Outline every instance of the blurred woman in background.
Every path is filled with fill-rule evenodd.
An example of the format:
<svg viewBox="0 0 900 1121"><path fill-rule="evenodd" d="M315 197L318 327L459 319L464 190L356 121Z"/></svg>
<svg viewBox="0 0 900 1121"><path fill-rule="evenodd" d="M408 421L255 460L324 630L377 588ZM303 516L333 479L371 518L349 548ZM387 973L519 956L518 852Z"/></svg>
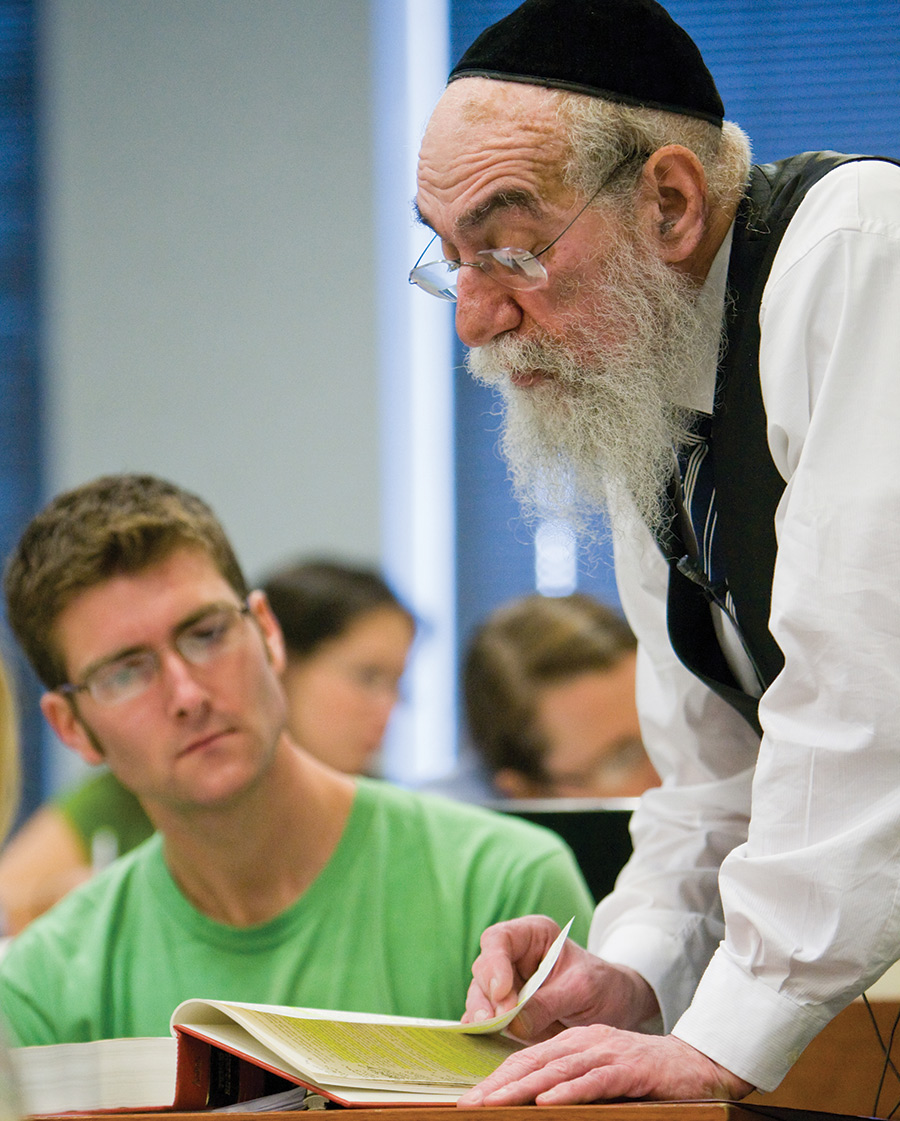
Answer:
<svg viewBox="0 0 900 1121"><path fill-rule="evenodd" d="M400 684L416 632L415 618L376 571L324 560L303 562L277 570L261 583L284 634L288 660L283 679L288 701L288 726L299 744L315 756L347 774L377 771L377 757L391 713L400 697Z"/></svg>

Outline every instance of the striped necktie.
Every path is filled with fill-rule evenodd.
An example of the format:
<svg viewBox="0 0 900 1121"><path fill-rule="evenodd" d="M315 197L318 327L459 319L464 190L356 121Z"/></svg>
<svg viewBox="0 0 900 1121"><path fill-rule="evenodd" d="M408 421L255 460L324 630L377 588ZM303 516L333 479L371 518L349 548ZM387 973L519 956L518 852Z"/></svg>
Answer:
<svg viewBox="0 0 900 1121"><path fill-rule="evenodd" d="M677 457L681 484L681 499L679 509L682 536L694 571L702 573L708 585L718 593L725 593L725 568L716 537L716 493L714 475L713 447L710 441L712 416L698 413L693 427Z"/></svg>
<svg viewBox="0 0 900 1121"><path fill-rule="evenodd" d="M677 457L681 486L675 486L675 505L686 555L677 560L677 569L686 577L701 588L706 599L723 611L730 621L752 668L761 692L767 686L738 623L735 602L727 584L725 564L720 541L716 534L717 515L712 443L710 439L713 417L697 413L695 423ZM746 686L748 692L754 691Z"/></svg>

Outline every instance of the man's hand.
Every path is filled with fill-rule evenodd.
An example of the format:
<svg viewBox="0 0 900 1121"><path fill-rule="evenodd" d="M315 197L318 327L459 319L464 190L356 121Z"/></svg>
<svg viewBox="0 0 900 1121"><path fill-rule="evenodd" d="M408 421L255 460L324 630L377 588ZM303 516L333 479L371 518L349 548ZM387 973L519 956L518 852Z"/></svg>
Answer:
<svg viewBox="0 0 900 1121"><path fill-rule="evenodd" d="M541 1041L508 1058L492 1075L459 1099L459 1106L538 1104L572 1104L621 1098L667 1100L682 1100L715 1097L739 1100L753 1087L674 1036L658 1037L630 1031L658 1013L657 1001L649 985L634 970L604 962L567 940L553 970L508 1030L526 1042ZM537 915L492 925L482 936L480 956L475 960L464 1020L470 1023L506 1012L515 1006L518 991L535 970L560 929L552 920Z"/></svg>
<svg viewBox="0 0 900 1121"><path fill-rule="evenodd" d="M552 1039L512 1055L490 1076L458 1100L459 1107L516 1105L534 1102L539 1105L561 1105L620 1099L663 1100L690 1100L713 1098L737 1100L749 1093L753 1087L673 1035L663 1037L638 1034L600 1025L567 1029Z"/></svg>
<svg viewBox="0 0 900 1121"><path fill-rule="evenodd" d="M567 939L551 973L508 1029L510 1033L527 1042L546 1040L568 1027L601 1023L623 1028L636 1028L659 1012L656 999L648 984L633 970L604 962ZM531 916L496 924L485 931L481 939L481 952L473 965L473 980L468 991L464 1022L474 1022L505 1013L515 1006L519 990L536 969L561 928L555 922L543 916Z"/></svg>

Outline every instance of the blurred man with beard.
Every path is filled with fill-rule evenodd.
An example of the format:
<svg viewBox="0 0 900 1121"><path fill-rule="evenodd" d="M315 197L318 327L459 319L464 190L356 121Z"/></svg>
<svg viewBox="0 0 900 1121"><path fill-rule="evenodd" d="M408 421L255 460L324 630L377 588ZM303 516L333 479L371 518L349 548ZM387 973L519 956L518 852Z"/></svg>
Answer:
<svg viewBox="0 0 900 1121"><path fill-rule="evenodd" d="M513 1028L533 1046L514 1056L460 1104L559 1104L615 1098L732 1098L775 1087L812 1037L900 955L900 912L895 904L900 852L895 746L900 717L900 605L896 524L900 524L900 316L900 168L890 161L818 152L751 169L748 140L731 122L695 45L654 0L528 0L475 41L454 69L426 131L419 159L417 210L437 240L412 270L410 281L456 304L456 324L475 376L500 390L507 410L502 444L526 512L565 517L586 534L599 507L610 511L622 602L639 642L638 697L644 741L663 783L645 795L633 821L634 857L594 916L589 953L572 946ZM466 1006L469 1020L507 1008L557 928L534 916L486 931Z"/></svg>

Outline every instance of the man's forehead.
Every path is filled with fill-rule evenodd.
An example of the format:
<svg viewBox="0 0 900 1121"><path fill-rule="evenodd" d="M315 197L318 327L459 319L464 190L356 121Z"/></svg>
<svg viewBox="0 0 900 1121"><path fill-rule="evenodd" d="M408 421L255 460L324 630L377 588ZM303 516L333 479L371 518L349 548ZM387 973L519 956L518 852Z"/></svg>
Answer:
<svg viewBox="0 0 900 1121"><path fill-rule="evenodd" d="M67 629L73 624L89 625L100 617L117 618L126 626L131 619L159 619L158 612L163 604L170 606L173 614L191 609L193 605L227 598L231 589L208 552L199 546L177 546L164 556L136 569L115 573L76 594L66 605L57 617L57 628Z"/></svg>
<svg viewBox="0 0 900 1121"><path fill-rule="evenodd" d="M466 196L465 208L478 207L480 191L518 190L522 201L529 189L535 198L544 198L556 192L560 186L565 148L552 91L515 83L475 78L455 80L445 91L429 122L420 151L418 175L420 208L427 221L430 198L445 202Z"/></svg>
<svg viewBox="0 0 900 1121"><path fill-rule="evenodd" d="M439 100L426 129L422 147L423 156L431 147L444 149L461 148L484 139L525 144L551 141L560 131L556 108L558 96L554 91L521 83L478 78L465 78L450 83ZM561 139L556 146L561 154L562 144Z"/></svg>

